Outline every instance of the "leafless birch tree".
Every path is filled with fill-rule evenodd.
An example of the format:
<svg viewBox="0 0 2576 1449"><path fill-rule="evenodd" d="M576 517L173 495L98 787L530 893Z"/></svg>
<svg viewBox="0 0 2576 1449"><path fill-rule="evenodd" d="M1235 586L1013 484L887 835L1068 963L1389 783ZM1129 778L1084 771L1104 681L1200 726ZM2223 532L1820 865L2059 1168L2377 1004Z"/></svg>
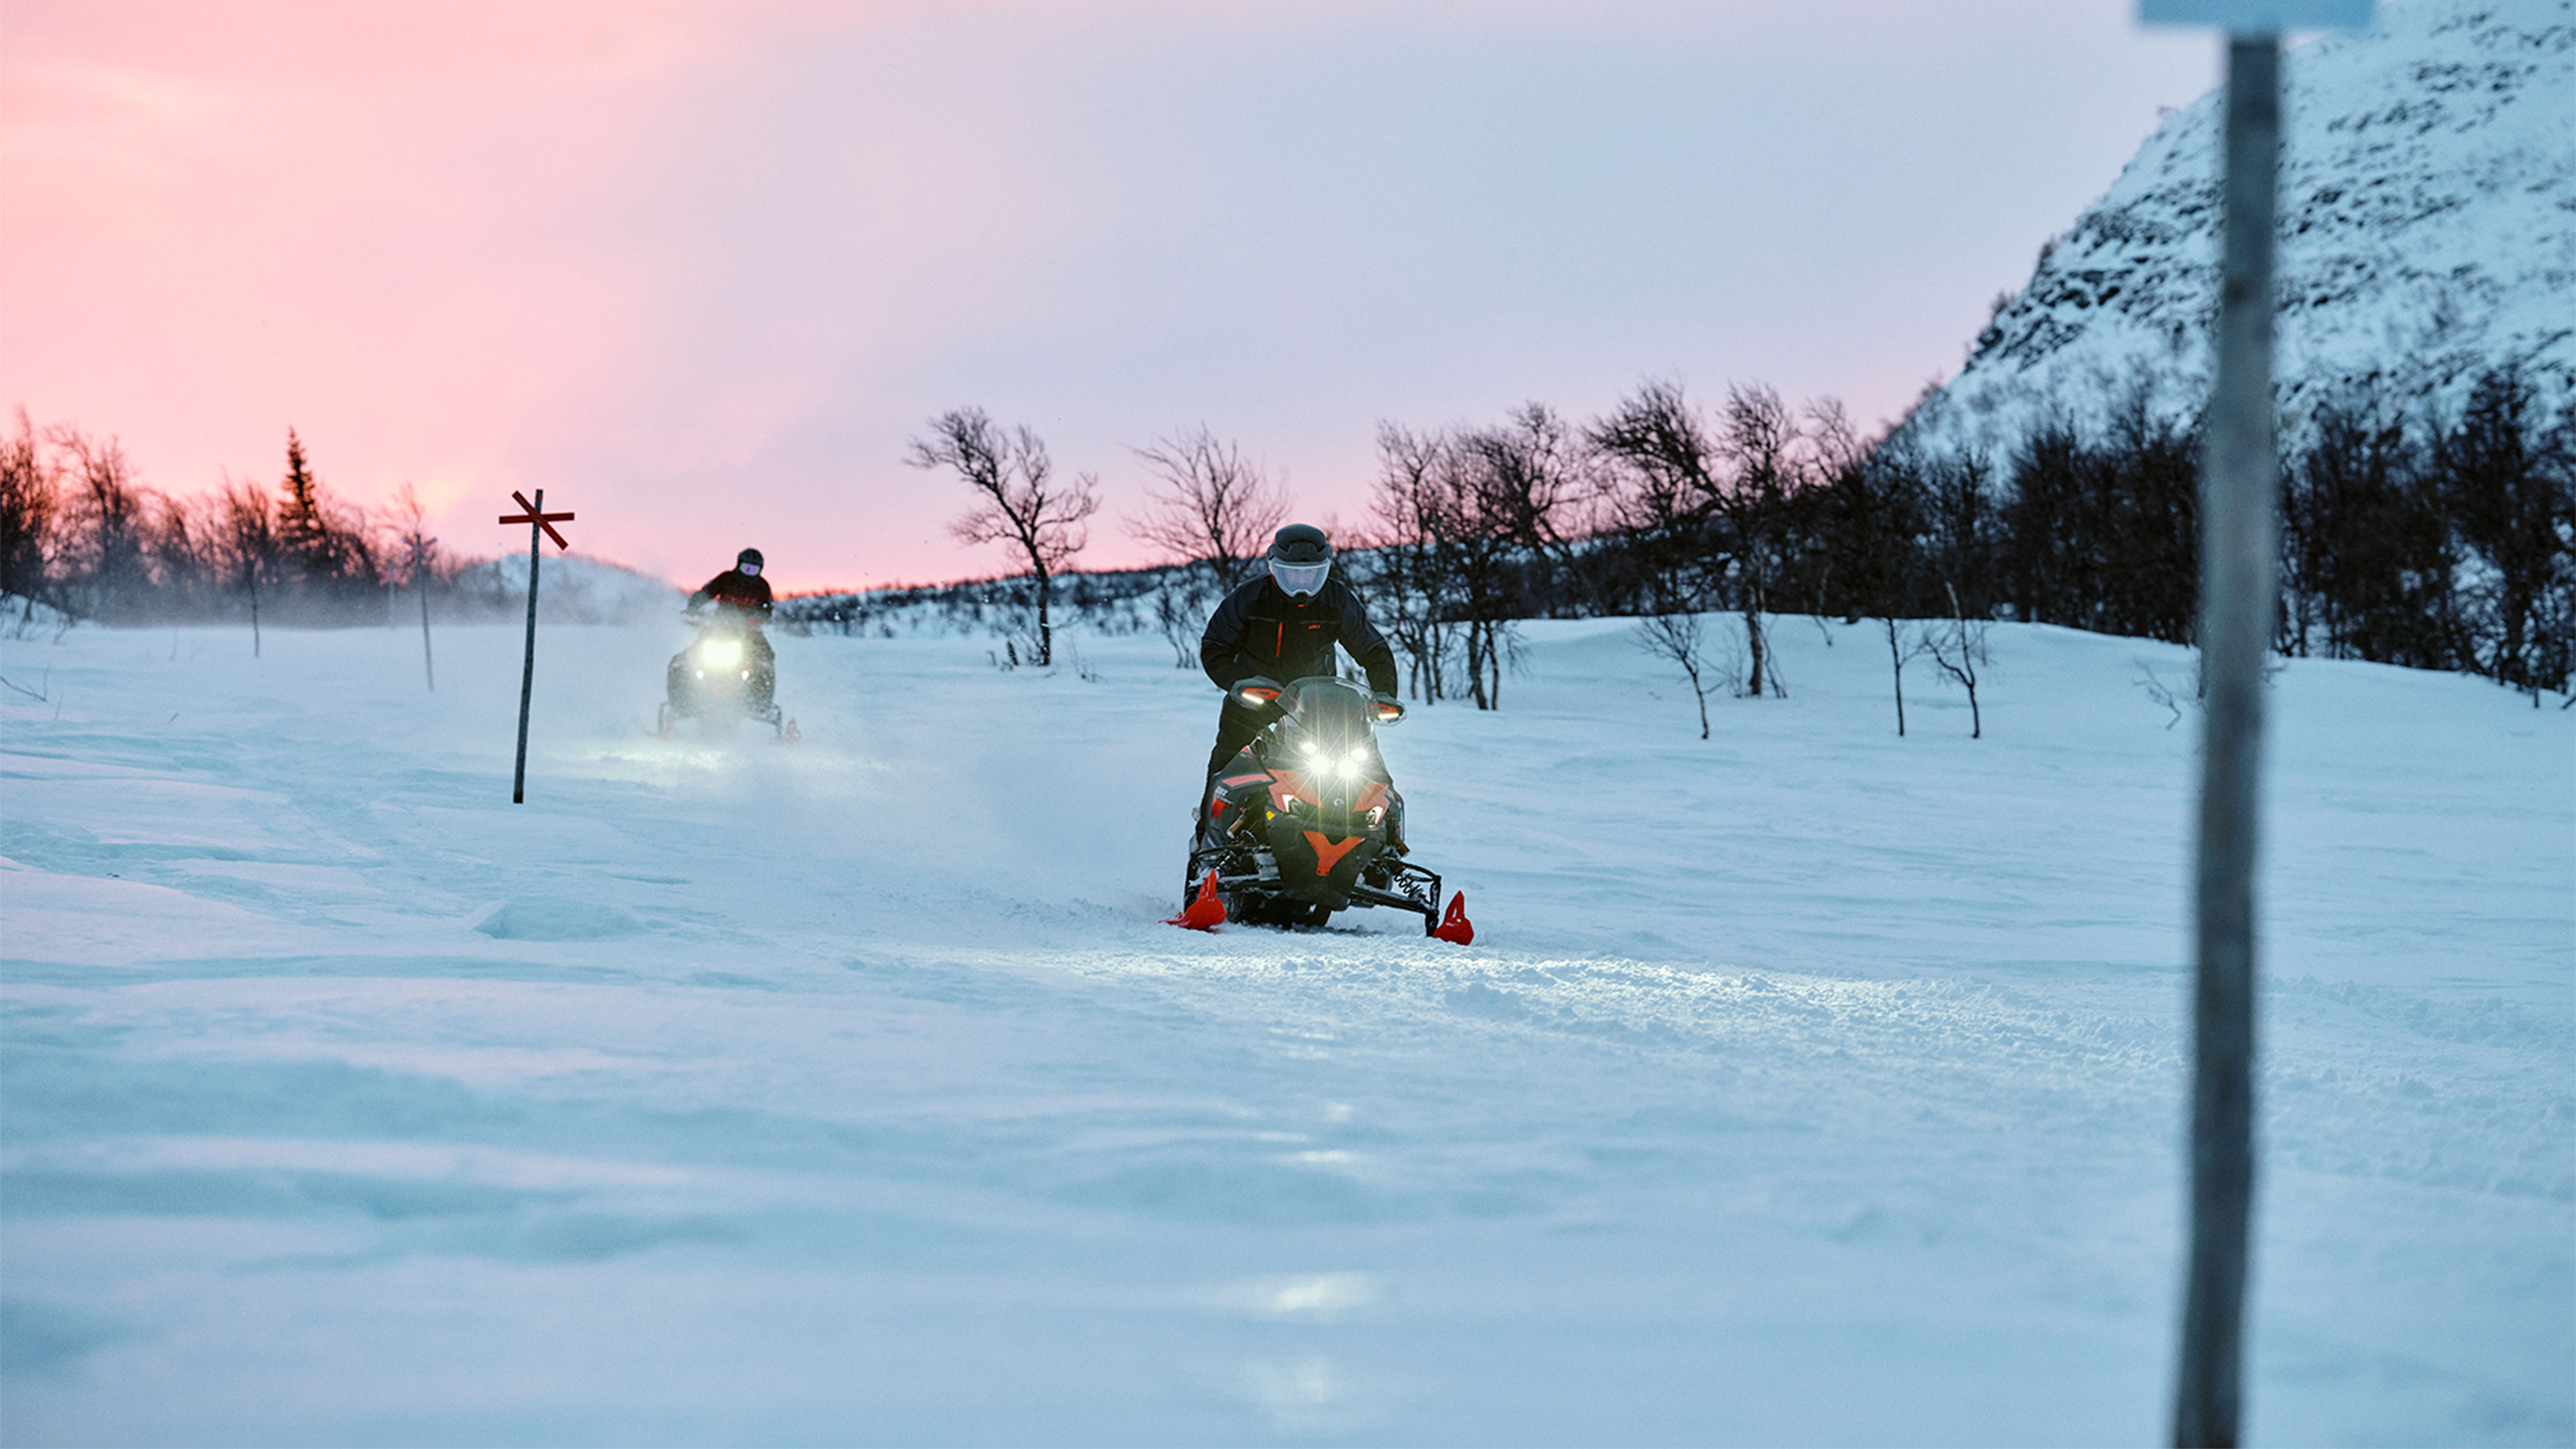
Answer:
<svg viewBox="0 0 2576 1449"><path fill-rule="evenodd" d="M1044 442L1026 425L1005 431L980 408L968 406L933 419L928 437L913 439L905 460L913 467L952 469L978 496L974 507L951 524L952 534L968 544L1007 542L1018 550L1034 576L1036 626L1033 663L1042 668L1052 664L1051 580L1088 541L1084 521L1097 511L1096 477L1079 473L1068 483L1058 482Z"/></svg>

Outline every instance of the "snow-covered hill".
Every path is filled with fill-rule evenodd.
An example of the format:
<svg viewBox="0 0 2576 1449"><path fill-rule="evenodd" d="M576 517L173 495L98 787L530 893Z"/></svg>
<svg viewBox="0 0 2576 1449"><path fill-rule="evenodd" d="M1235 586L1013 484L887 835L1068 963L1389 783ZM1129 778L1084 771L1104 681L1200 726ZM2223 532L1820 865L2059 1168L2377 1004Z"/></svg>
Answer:
<svg viewBox="0 0 2576 1449"><path fill-rule="evenodd" d="M957 639L780 638L781 685L804 744L658 742L644 732L677 628L550 627L541 637L528 805L508 803L520 655L515 625L442 629L434 696L408 633L208 630L1 639L0 710L0 1438L10 1443L1573 1442L2139 1443L2161 1434L2180 1247L2185 828L2192 738L2139 684L2188 674L2181 650L2042 627L1999 627L1978 742L1959 699L1914 680L1914 735L1899 739L1867 629L1780 626L1787 700L1719 701L1716 741L1616 621L1536 624L1501 714L1426 708L1385 737L1423 856L1466 890L1483 934L1461 950L1377 912L1323 933L1173 931L1178 849L1215 705L1158 639L1080 639L1085 671L999 673ZM2258 1442L2565 1443L2576 1431L2576 720L2472 679L2297 659L2282 671L2267 887L2263 1183L2248 1430Z"/></svg>
<svg viewBox="0 0 2576 1449"><path fill-rule="evenodd" d="M2396 398L2452 407L2480 371L2518 360L2555 396L2576 390L2576 0L2383 0L2374 30L2319 38L2286 56L2277 371L2286 427L2295 436L2315 408L2374 378ZM2142 391L2159 417L2187 416L2205 401L2210 370L2207 331L2217 295L2219 142L2224 98L2216 91L2165 119L2106 193L2045 251L2027 286L1998 312L1961 374L1918 407L1905 429L1935 450L2007 450L2052 412L2093 430Z"/></svg>

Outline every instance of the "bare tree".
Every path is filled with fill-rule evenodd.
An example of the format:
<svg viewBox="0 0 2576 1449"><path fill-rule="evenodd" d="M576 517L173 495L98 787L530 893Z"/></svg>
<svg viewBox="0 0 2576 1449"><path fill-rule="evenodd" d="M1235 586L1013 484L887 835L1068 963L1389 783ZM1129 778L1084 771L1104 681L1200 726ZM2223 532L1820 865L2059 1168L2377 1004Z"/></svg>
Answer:
<svg viewBox="0 0 2576 1449"><path fill-rule="evenodd" d="M1611 471L1608 508L1633 569L1644 612L1657 614L1695 608L1712 591L1724 566L1710 513L1717 486L1714 442L1678 382L1651 379L1588 430L1585 440Z"/></svg>
<svg viewBox="0 0 2576 1449"><path fill-rule="evenodd" d="M1025 424L1007 432L978 407L951 411L931 421L929 437L912 440L906 460L912 467L952 469L980 497L970 510L951 524L952 534L968 544L1008 542L1020 551L1034 576L1036 626L1034 663L1042 668L1053 664L1051 617L1052 579L1088 541L1083 522L1098 510L1095 476L1079 473L1068 483L1058 483L1044 442Z"/></svg>
<svg viewBox="0 0 2576 1449"><path fill-rule="evenodd" d="M1379 434L1381 465L1375 508L1383 530L1374 545L1374 584L1385 592L1394 644L1411 659L1414 682L1428 703L1452 691L1446 666L1454 656L1465 665L1464 689L1480 709L1499 709L1501 676L1518 658L1513 568L1514 541L1497 501L1505 491L1491 484L1489 460L1471 432L1415 432L1383 422Z"/></svg>
<svg viewBox="0 0 2576 1449"><path fill-rule="evenodd" d="M1456 627L1446 616L1453 587L1446 539L1449 530L1438 476L1444 465L1445 442L1438 434L1417 434L1397 424L1381 422L1378 433L1380 464L1373 505L1377 526L1368 543L1369 586L1378 608L1380 625L1407 664L1407 684L1415 697L1428 705L1444 697Z"/></svg>
<svg viewBox="0 0 2576 1449"><path fill-rule="evenodd" d="M1587 513L1597 494L1591 460L1580 438L1551 409L1535 401L1511 412L1501 426L1463 431L1456 437L1456 448L1471 466L1476 509L1483 531L1497 535L1558 577L1559 587L1549 590L1549 598L1572 598L1579 566L1575 540L1590 531Z"/></svg>
<svg viewBox="0 0 2576 1449"><path fill-rule="evenodd" d="M1232 442L1221 440L1203 425L1133 451L1158 481L1147 488L1148 511L1126 521L1130 535L1163 549L1179 567L1168 571L1156 588L1152 604L1157 627L1174 648L1176 668L1196 663L1196 645L1208 609L1242 578L1286 518L1289 504L1280 488Z"/></svg>
<svg viewBox="0 0 2576 1449"><path fill-rule="evenodd" d="M418 594L423 645L425 681L428 691L435 692L434 662L431 643L429 601L430 584L436 573L436 539L426 534L426 512L413 484L406 480L396 494L394 512L397 523L397 543L403 552L410 578Z"/></svg>
<svg viewBox="0 0 2576 1449"><path fill-rule="evenodd" d="M1232 586L1285 520L1290 506L1282 490L1231 441L1220 440L1203 425L1133 451L1158 481L1145 489L1149 507L1143 515L1126 520L1130 535L1164 550L1176 561L1203 565L1219 589Z"/></svg>
<svg viewBox="0 0 2576 1449"><path fill-rule="evenodd" d="M1738 603L1744 619L1750 664L1746 693L1759 698L1769 684L1772 695L1784 695L1770 651L1763 617L1771 610L1770 585L1780 565L1780 546L1789 497L1805 482L1799 452L1801 432L1794 414L1768 385L1731 384L1722 412L1718 449L1726 464L1713 500L1727 524L1740 577Z"/></svg>
<svg viewBox="0 0 2576 1449"><path fill-rule="evenodd" d="M221 509L220 545L248 595L256 658L261 652L260 585L263 578L275 579L283 544L268 494L255 484L237 483L227 477L219 496Z"/></svg>
<svg viewBox="0 0 2576 1449"><path fill-rule="evenodd" d="M1639 646L1655 656L1675 663L1683 672L1696 698L1703 740L1710 739L1711 727L1705 699L1715 683L1705 677L1706 664L1702 654L1703 620L1698 613L1670 613L1649 615L1638 622L1635 638Z"/></svg>
<svg viewBox="0 0 2576 1449"><path fill-rule="evenodd" d="M59 495L54 474L23 405L17 411L17 434L0 440L0 591L34 603L51 593L50 551L58 521Z"/></svg>
<svg viewBox="0 0 2576 1449"><path fill-rule="evenodd" d="M1972 739L1982 738L1981 713L1978 700L1979 675L1976 667L1988 661L1987 636L1988 624L1983 620L1970 620L1961 608L1955 587L1944 584L1952 609L1951 619L1926 625L1923 645L1938 665L1966 690L1972 713Z"/></svg>
<svg viewBox="0 0 2576 1449"><path fill-rule="evenodd" d="M77 612L96 617L122 617L141 607L151 582L148 543L152 497L135 477L130 463L116 439L92 439L69 425L52 429L51 438L63 460L63 472L69 483L69 571L76 583Z"/></svg>

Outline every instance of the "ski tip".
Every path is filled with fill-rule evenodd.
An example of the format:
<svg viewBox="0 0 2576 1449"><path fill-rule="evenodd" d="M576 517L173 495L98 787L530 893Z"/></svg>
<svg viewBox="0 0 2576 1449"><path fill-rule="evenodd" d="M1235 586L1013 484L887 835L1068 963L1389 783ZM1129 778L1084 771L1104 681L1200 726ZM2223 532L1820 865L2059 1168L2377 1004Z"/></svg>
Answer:
<svg viewBox="0 0 2576 1449"><path fill-rule="evenodd" d="M1427 933L1434 938L1460 945L1471 945L1475 936L1474 928L1465 911L1463 890L1453 896L1440 923Z"/></svg>
<svg viewBox="0 0 2576 1449"><path fill-rule="evenodd" d="M789 717L780 728L776 741L783 744L795 743L801 740L801 731L795 718Z"/></svg>
<svg viewBox="0 0 2576 1449"><path fill-rule="evenodd" d="M1216 890L1216 872L1210 869L1202 879L1195 898L1180 912L1165 923L1188 929L1211 932L1226 919L1226 907Z"/></svg>

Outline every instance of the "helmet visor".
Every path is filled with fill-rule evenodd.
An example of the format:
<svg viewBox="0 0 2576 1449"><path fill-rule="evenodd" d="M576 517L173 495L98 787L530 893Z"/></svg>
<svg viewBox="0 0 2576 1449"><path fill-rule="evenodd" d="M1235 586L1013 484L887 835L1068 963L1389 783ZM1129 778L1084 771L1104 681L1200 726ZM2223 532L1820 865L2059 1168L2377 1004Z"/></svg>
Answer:
<svg viewBox="0 0 2576 1449"><path fill-rule="evenodd" d="M762 565L757 562L742 562L737 565L737 571L747 577L756 577L761 573Z"/></svg>
<svg viewBox="0 0 2576 1449"><path fill-rule="evenodd" d="M1330 558L1310 564L1289 563L1275 558L1268 561L1269 572L1280 588L1292 596L1309 596L1316 593L1328 576L1331 566Z"/></svg>

